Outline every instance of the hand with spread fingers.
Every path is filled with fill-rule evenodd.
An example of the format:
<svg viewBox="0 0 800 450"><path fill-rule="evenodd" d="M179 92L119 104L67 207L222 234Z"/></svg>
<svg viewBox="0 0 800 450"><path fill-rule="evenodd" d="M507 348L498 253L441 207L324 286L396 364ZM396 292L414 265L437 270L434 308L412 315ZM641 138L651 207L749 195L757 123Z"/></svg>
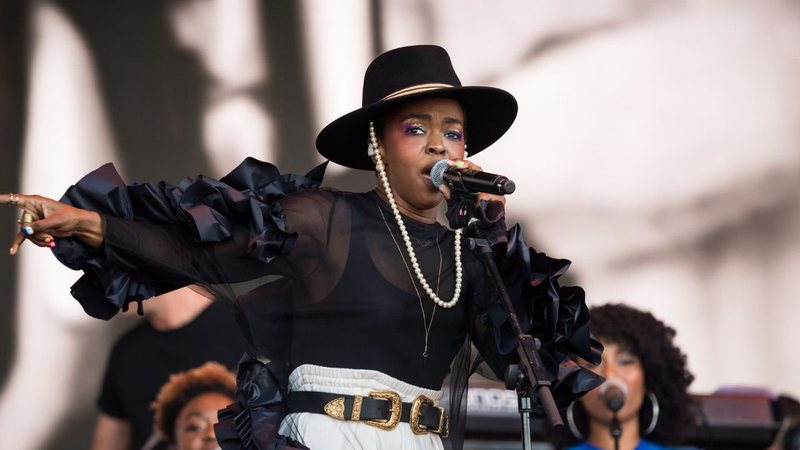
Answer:
<svg viewBox="0 0 800 450"><path fill-rule="evenodd" d="M71 237L76 237L91 247L96 248L102 243L102 220L98 213L73 207L46 197L35 195L0 194L0 205L15 206L22 211L19 221L20 229L13 241L9 252L13 257L18 251L20 246L26 239L38 246L53 248L56 244L56 238Z"/></svg>

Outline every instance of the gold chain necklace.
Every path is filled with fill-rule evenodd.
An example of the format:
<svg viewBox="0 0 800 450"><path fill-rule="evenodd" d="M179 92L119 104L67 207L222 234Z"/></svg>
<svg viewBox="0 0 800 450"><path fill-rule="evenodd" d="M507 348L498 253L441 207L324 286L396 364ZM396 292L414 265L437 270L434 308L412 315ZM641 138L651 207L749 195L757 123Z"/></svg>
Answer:
<svg viewBox="0 0 800 450"><path fill-rule="evenodd" d="M424 348L422 353L423 359L423 367L427 366L429 335L435 315L437 304L434 303L430 321L428 323L421 296L413 275L402 251L391 229L379 204L376 201L376 205L388 232L394 243L403 262L415 291L418 298L423 319L424 339ZM439 258L439 266L437 278L436 294L438 295L441 277L442 261L442 255L437 230L436 239L435 237Z"/></svg>

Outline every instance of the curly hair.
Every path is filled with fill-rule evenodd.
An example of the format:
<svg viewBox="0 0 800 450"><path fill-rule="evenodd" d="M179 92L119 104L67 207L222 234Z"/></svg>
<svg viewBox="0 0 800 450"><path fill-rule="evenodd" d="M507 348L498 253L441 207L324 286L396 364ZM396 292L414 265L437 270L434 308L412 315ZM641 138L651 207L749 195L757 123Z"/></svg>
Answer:
<svg viewBox="0 0 800 450"><path fill-rule="evenodd" d="M660 408L660 413L656 427L648 437L652 441L664 444L678 444L693 424L691 412L694 403L687 390L694 378L687 368L686 356L673 342L675 330L656 318L651 314L623 304L608 304L590 308L591 332L599 339L607 343L612 343L640 358L645 378L645 388L657 398ZM639 420L642 434L650 422L652 411L647 401L639 413Z"/></svg>
<svg viewBox="0 0 800 450"><path fill-rule="evenodd" d="M234 374L221 364L214 362L208 362L198 367L171 375L169 381L161 387L155 399L151 404L151 408L155 411L153 428L163 439L171 444L175 444L175 422L182 409L193 399L202 394L211 392L223 394L233 398L236 382Z"/></svg>

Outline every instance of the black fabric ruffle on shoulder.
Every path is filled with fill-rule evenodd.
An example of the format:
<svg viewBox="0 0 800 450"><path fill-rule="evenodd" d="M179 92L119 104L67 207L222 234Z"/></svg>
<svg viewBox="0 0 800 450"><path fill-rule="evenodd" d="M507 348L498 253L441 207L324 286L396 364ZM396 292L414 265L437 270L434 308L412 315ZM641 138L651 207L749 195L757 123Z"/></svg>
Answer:
<svg viewBox="0 0 800 450"><path fill-rule="evenodd" d="M87 175L66 191L60 201L73 206L98 212L105 216L171 226L190 233L196 242L219 242L231 238L233 224L249 227L248 255L258 260L265 262L288 252L297 237L288 232L279 200L295 192L317 189L321 183L327 163L321 164L304 176L280 173L274 165L248 157L228 175L219 180L203 176L184 179L174 186L164 182L126 185L112 164L108 163ZM112 258L106 258L103 248L93 250L74 238L60 239L54 253L61 263L75 270L83 270L84 274L72 287L72 294L81 304L88 315L107 320L132 301L140 301L169 291L181 286L166 285L144 275L131 273L130 268L116 266Z"/></svg>

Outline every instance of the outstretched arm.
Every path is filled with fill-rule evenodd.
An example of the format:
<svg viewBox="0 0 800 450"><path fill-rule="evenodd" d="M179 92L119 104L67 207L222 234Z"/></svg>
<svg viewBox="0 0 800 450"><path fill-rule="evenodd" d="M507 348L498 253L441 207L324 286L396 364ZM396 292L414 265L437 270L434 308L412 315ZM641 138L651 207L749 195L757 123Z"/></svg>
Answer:
<svg viewBox="0 0 800 450"><path fill-rule="evenodd" d="M293 270L292 261L315 263L314 255L321 251L313 245L322 242L306 230L308 211L295 212L288 203L283 211L282 201L292 194L317 190L326 166L321 165L304 176L282 174L272 165L249 158L220 181L206 177L186 178L175 186L163 182L126 185L111 164L104 165L84 177L68 189L60 203L43 197L11 194L0 195L0 205L16 206L32 216L30 224L22 224L11 250L14 255L26 238L40 246L52 246L57 258L68 267L84 271L84 275L72 288L72 295L79 300L90 315L107 319L131 301L145 299L188 284L248 281L266 274L290 275Z"/></svg>

